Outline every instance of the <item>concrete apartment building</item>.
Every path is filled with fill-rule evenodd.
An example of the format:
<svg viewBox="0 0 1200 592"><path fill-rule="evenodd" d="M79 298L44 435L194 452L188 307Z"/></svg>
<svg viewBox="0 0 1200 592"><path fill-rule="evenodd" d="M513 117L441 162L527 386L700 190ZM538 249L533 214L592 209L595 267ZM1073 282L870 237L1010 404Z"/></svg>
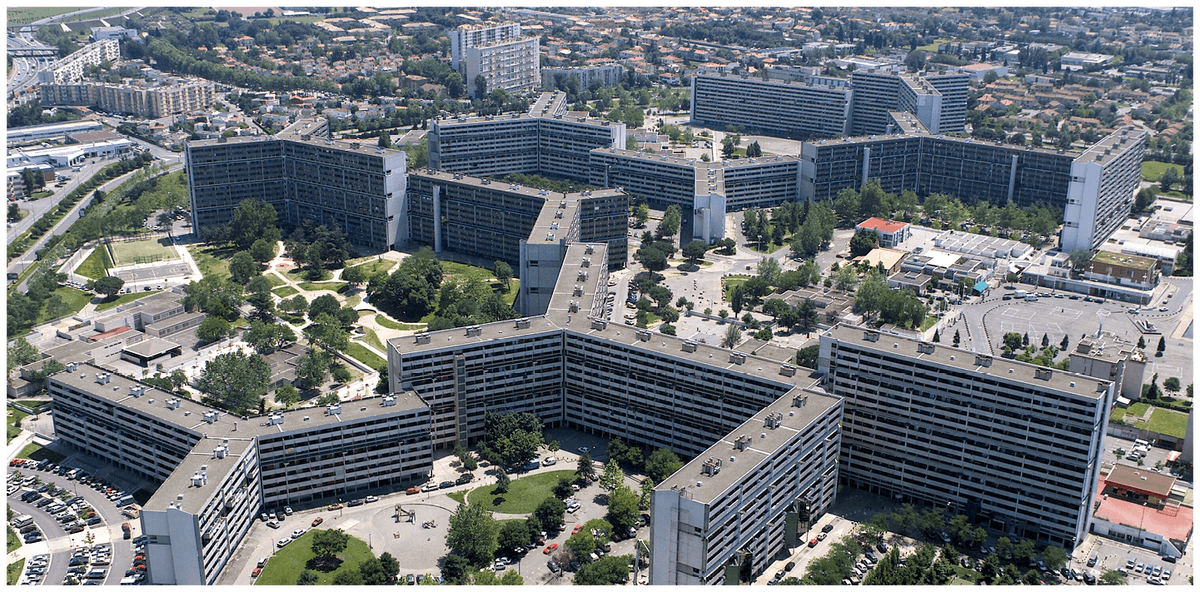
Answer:
<svg viewBox="0 0 1200 592"><path fill-rule="evenodd" d="M68 56L57 61L49 68L38 73L39 83L46 83L61 84L83 80L86 66L98 66L104 62L116 62L120 57L119 41L115 39L103 39L88 44Z"/></svg>
<svg viewBox="0 0 1200 592"><path fill-rule="evenodd" d="M1145 354L1132 343L1127 342L1110 333L1104 332L1096 336L1085 336L1078 341L1074 350L1069 352L1069 371L1111 381L1118 385L1116 389L1117 395L1132 400L1140 399L1147 363Z"/></svg>
<svg viewBox="0 0 1200 592"><path fill-rule="evenodd" d="M72 365L48 380L59 440L75 449L160 484L156 493L142 508L142 532L149 537L147 549L149 582L164 585L206 585L214 582L239 545L263 504L308 504L380 488L395 488L425 480L432 469L432 449L429 434L429 407L416 395L407 392L349 402L342 406L302 409L252 418L231 415L85 363Z"/></svg>
<svg viewBox="0 0 1200 592"><path fill-rule="evenodd" d="M1095 250L1124 223L1130 214L1141 179L1140 168L1149 133L1133 126L1125 126L1106 137L1076 158L1071 165L1071 180L1068 190L1060 248L1065 252L1078 249Z"/></svg>
<svg viewBox="0 0 1200 592"><path fill-rule="evenodd" d="M351 242L378 250L386 250L405 245L407 225L404 220L406 155L401 151L329 140L326 120L300 120L273 137L252 136L188 142L186 151L188 181L194 228L201 239L213 227L229 222L237 205L244 199L258 198L272 204L278 213L280 224L298 224L305 219L343 230Z"/></svg>
<svg viewBox="0 0 1200 592"><path fill-rule="evenodd" d="M1103 437L1116 387L1109 381L958 350L869 329L840 325L821 335L818 372L828 393L844 399L839 470L842 483L903 500L916 500L962 513L992 528L1047 544L1073 549L1086 533L1099 476Z"/></svg>
<svg viewBox="0 0 1200 592"><path fill-rule="evenodd" d="M969 75L957 73L935 75L900 73L853 71L851 75L851 85L854 90L852 114L852 134L858 135L883 134L889 122L888 111L902 110L914 114L931 134L943 134L963 131L965 124L966 101L969 90Z"/></svg>
<svg viewBox="0 0 1200 592"><path fill-rule="evenodd" d="M832 87L745 77L706 75L696 75L692 80L691 91L692 101L690 118L692 123L720 127L731 125L782 135L802 134L808 136L838 136L850 133L852 90Z"/></svg>
<svg viewBox="0 0 1200 592"><path fill-rule="evenodd" d="M536 90L541 84L539 47L541 38L534 36L522 37L520 25L516 23L463 25L448 33L451 43L452 67L462 75L470 97L476 99L477 89L475 81L479 75L486 80L486 93L499 88L514 93Z"/></svg>
<svg viewBox="0 0 1200 592"><path fill-rule="evenodd" d="M135 84L113 84L98 82L83 82L56 84L41 84L40 89L41 104L45 106L84 106L101 111L134 115L150 118L158 118L189 113L211 107L214 101L214 84L201 79L172 79L164 84L155 85Z"/></svg>
<svg viewBox="0 0 1200 592"><path fill-rule="evenodd" d="M541 82L541 89L545 91L554 91L557 87L559 79L564 83L573 75L577 78L580 90L587 90L594 82L606 87L613 87L618 85L626 70L622 64L608 64L582 67L544 68L540 70Z"/></svg>

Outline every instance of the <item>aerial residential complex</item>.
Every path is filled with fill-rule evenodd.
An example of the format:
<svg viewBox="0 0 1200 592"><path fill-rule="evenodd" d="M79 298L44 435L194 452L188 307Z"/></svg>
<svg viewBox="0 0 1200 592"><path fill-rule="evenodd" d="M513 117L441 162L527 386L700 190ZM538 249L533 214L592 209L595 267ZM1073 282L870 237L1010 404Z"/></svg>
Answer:
<svg viewBox="0 0 1200 592"><path fill-rule="evenodd" d="M986 521L989 527L1072 550L1083 538L1096 493L1105 428L1117 388L1110 381L969 352L873 330L840 325L821 335L818 373L824 377L823 388L844 400L845 410L841 426L840 479L845 484L904 500L918 500Z"/></svg>
<svg viewBox="0 0 1200 592"><path fill-rule="evenodd" d="M197 234L202 238L214 227L231 222L234 209L245 199L257 198L274 205L281 222L298 225L303 218L342 229L353 243L380 250L402 247L406 242L404 218L406 157L402 151L328 140L328 123L321 120L300 120L273 137L252 136L188 142L186 154L188 182L193 220Z"/></svg>
<svg viewBox="0 0 1200 592"><path fill-rule="evenodd" d="M1147 131L1130 126L1118 130L1091 147L1071 163L1071 181L1068 191L1060 249L1066 253L1077 249L1095 250L1124 223L1130 213L1141 178L1141 164L1149 135Z"/></svg>
<svg viewBox="0 0 1200 592"><path fill-rule="evenodd" d="M540 38L536 36L522 37L521 26L516 23L464 25L450 32L452 67L461 74L471 98L477 98L476 78L482 76L486 83L486 92L501 89L510 92L519 92L535 90L541 85L539 48Z"/></svg>
<svg viewBox="0 0 1200 592"><path fill-rule="evenodd" d="M142 508L142 532L147 535L148 577L151 584L211 585L238 548L263 504L284 504L310 502L385 487L400 487L425 480L432 469L432 448L429 436L429 407L411 392L359 400L336 406L296 410L251 418L234 416L187 399L181 399L132 379L108 373L94 364L71 364L48 380L59 440L84 454L90 455L159 484L158 490Z"/></svg>
<svg viewBox="0 0 1200 592"><path fill-rule="evenodd" d="M213 106L214 99L214 86L212 82L200 79L170 79L164 83L155 85L135 84L112 84L97 82L80 82L56 84L46 83L40 86L40 98L42 106L85 106L102 111L154 118L186 114Z"/></svg>

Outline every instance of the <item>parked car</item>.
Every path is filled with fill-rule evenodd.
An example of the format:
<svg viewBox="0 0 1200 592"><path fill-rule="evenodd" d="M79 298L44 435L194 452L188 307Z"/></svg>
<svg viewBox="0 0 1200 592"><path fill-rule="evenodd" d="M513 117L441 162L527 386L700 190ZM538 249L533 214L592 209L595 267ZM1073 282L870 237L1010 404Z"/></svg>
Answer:
<svg viewBox="0 0 1200 592"><path fill-rule="evenodd" d="M549 555L553 553L557 549L559 545L556 543L552 543L547 545L543 551L544 554Z"/></svg>
<svg viewBox="0 0 1200 592"><path fill-rule="evenodd" d="M311 526L314 527L314 528L318 526L323 522L323 518L319 517L317 517L312 521Z"/></svg>

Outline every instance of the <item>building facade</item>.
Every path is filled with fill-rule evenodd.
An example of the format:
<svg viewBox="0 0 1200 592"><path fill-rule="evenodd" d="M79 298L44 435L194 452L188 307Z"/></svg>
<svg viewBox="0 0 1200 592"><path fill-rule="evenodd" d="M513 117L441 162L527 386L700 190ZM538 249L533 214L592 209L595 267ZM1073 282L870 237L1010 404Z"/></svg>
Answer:
<svg viewBox="0 0 1200 592"><path fill-rule="evenodd" d="M844 400L839 468L841 483L904 500L917 501L967 515L973 522L1036 541L1072 549L1083 539L1096 494L1104 433L1115 387L1109 381L973 353L843 324L821 334L819 369L827 392Z"/></svg>
<svg viewBox="0 0 1200 592"><path fill-rule="evenodd" d="M571 76L577 77L579 91L587 90L595 83L605 87L613 87L618 85L625 72L625 67L619 63L593 66L560 68L543 68L540 73L542 90L551 91L566 83Z"/></svg>
<svg viewBox="0 0 1200 592"><path fill-rule="evenodd" d="M406 155L401 151L328 140L327 123L323 120L301 120L271 138L256 136L189 142L186 149L188 182L193 220L197 234L203 238L211 228L228 223L241 200L260 199L274 205L281 223L295 225L306 219L343 230L352 243L380 250L395 248L405 243L405 185Z"/></svg>
<svg viewBox="0 0 1200 592"><path fill-rule="evenodd" d="M100 111L136 115L149 118L158 118L189 113L211 107L214 101L214 86L212 82L196 79L174 80L168 84L152 86L129 84L116 85L98 82L85 82L54 84L41 84L40 89L40 100L44 106L66 105L71 106L86 106Z"/></svg>
<svg viewBox="0 0 1200 592"><path fill-rule="evenodd" d="M452 67L462 75L470 97L477 98L478 90L475 80L482 75L486 93L499 89L514 93L536 90L541 85L539 48L540 37L522 37L520 25L516 23L488 24L464 25L450 32Z"/></svg>
<svg viewBox="0 0 1200 592"><path fill-rule="evenodd" d="M788 136L797 135L807 137L840 136L850 132L851 90L831 87L744 77L698 75L692 78L691 122L700 125L708 125L723 128L728 125L735 125L750 130Z"/></svg>
<svg viewBox="0 0 1200 592"><path fill-rule="evenodd" d="M1131 213L1141 179L1140 168L1149 132L1126 125L1095 144L1072 162L1060 244L1060 249L1066 252L1078 249L1095 250L1122 225Z"/></svg>
<svg viewBox="0 0 1200 592"><path fill-rule="evenodd" d="M48 83L61 84L83 80L87 66L98 66L105 62L115 63L120 57L120 48L118 39L102 39L88 44L68 56L57 61L49 68L38 73L40 83Z"/></svg>

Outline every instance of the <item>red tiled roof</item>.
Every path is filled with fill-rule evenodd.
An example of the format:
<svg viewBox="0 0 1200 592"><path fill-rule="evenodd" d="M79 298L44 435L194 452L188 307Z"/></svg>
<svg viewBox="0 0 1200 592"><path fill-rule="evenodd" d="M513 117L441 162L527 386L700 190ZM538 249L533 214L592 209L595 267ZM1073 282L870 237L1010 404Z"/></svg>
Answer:
<svg viewBox="0 0 1200 592"><path fill-rule="evenodd" d="M129 326L122 326L115 329L91 337L92 341L97 341L132 330Z"/></svg>
<svg viewBox="0 0 1200 592"><path fill-rule="evenodd" d="M859 224L856 228L874 230L885 233L893 233L899 231L908 226L907 223L891 221L886 221L880 218L872 217Z"/></svg>

